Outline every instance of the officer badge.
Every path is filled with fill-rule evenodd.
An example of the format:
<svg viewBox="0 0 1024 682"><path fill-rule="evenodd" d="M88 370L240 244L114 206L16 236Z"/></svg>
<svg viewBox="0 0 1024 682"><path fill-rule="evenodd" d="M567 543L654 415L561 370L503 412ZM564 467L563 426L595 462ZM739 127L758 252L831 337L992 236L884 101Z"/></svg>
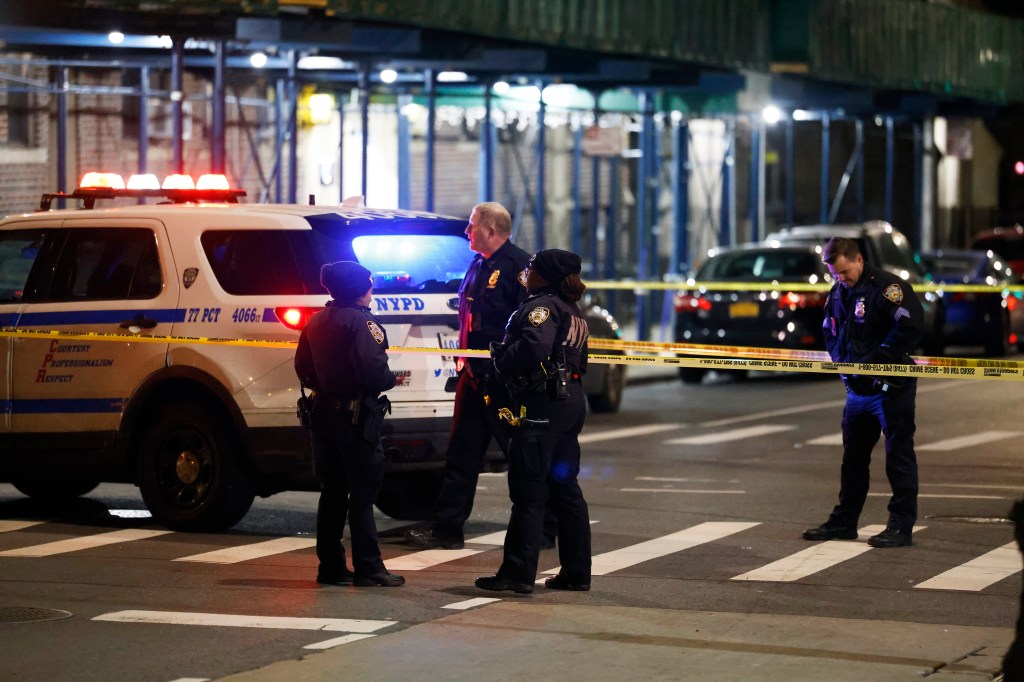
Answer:
<svg viewBox="0 0 1024 682"><path fill-rule="evenodd" d="M367 320L367 327L374 340L379 344L383 344L385 337L384 331L373 320Z"/></svg>
<svg viewBox="0 0 1024 682"><path fill-rule="evenodd" d="M537 307L528 313L528 319L533 326L538 326L547 320L550 315L549 309L544 307Z"/></svg>
<svg viewBox="0 0 1024 682"><path fill-rule="evenodd" d="M864 318L866 311L865 298L858 298L855 303L854 313L855 317L860 318Z"/></svg>
<svg viewBox="0 0 1024 682"><path fill-rule="evenodd" d="M902 303L903 297L903 293L901 287L897 284L892 284L887 287L883 293L884 297L893 303L898 305Z"/></svg>
<svg viewBox="0 0 1024 682"><path fill-rule="evenodd" d="M500 274L500 270L495 270L490 276L488 281L487 288L492 289L496 287Z"/></svg>
<svg viewBox="0 0 1024 682"><path fill-rule="evenodd" d="M527 273L525 268L518 273L517 278L518 282L523 286L527 286Z"/></svg>

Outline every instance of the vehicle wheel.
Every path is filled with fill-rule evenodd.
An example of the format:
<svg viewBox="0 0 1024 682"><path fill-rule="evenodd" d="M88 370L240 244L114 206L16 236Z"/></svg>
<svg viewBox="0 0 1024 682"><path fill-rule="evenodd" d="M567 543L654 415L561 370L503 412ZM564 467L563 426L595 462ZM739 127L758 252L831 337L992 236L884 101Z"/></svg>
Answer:
<svg viewBox="0 0 1024 682"><path fill-rule="evenodd" d="M172 529L187 531L220 531L235 525L249 510L255 495L252 483L238 465L238 450L233 433L224 424L226 416L202 403L178 402L163 407L147 427L137 458L138 483L144 500L156 521Z"/></svg>
<svg viewBox="0 0 1024 682"><path fill-rule="evenodd" d="M990 336L986 340L984 351L985 356L1003 356L1008 355L1010 351L1010 347L1008 335L1009 322L1004 315L1000 314L997 319L998 321L992 325Z"/></svg>
<svg viewBox="0 0 1024 682"><path fill-rule="evenodd" d="M626 369L625 365L607 365L600 393L587 394L588 403L592 411L596 413L615 413L619 411L623 393Z"/></svg>
<svg viewBox="0 0 1024 682"><path fill-rule="evenodd" d="M39 500L55 502L69 500L89 493L99 485L98 481L87 479L76 479L53 477L45 477L39 478L31 477L29 478L18 478L11 481L12 485L19 491L25 495Z"/></svg>
<svg viewBox="0 0 1024 682"><path fill-rule="evenodd" d="M429 519L436 501L443 481L443 474L438 471L424 471L420 472L403 472L386 474L376 502L377 508L386 515L397 520L409 520L416 521Z"/></svg>
<svg viewBox="0 0 1024 682"><path fill-rule="evenodd" d="M684 384L700 384L705 373L705 370L697 368L681 367L679 370L681 379Z"/></svg>

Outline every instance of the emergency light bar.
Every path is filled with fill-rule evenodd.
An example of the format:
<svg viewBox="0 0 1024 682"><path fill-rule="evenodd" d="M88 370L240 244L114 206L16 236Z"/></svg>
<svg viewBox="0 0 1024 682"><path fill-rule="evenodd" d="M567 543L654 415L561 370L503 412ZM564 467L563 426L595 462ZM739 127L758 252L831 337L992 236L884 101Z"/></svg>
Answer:
<svg viewBox="0 0 1024 682"><path fill-rule="evenodd" d="M244 190L231 187L223 174L203 174L196 183L188 174L171 174L160 184L156 176L151 174L130 176L127 186L121 175L114 173L88 172L83 176L78 188L70 193L59 192L42 194L39 211L49 211L55 198L69 198L83 200L85 209L93 209L97 199L133 198L166 198L172 203L211 202L238 203L238 198L247 195Z"/></svg>

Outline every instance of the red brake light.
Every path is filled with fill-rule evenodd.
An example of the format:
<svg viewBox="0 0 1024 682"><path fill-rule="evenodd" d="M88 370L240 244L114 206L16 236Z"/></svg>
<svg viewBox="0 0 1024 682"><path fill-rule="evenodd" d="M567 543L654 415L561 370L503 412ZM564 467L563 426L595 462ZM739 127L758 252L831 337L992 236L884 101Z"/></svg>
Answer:
<svg viewBox="0 0 1024 682"><path fill-rule="evenodd" d="M823 307L826 298L825 294L818 292L801 293L795 292L787 292L779 297L777 302L780 309L788 309L793 310L807 308Z"/></svg>
<svg viewBox="0 0 1024 682"><path fill-rule="evenodd" d="M1006 306L1009 311L1015 311L1019 306L1019 300L1016 296L1012 294L1006 298Z"/></svg>
<svg viewBox="0 0 1024 682"><path fill-rule="evenodd" d="M166 177L162 185L162 189L180 189L195 190L195 184L193 178L187 174L171 174Z"/></svg>
<svg viewBox="0 0 1024 682"><path fill-rule="evenodd" d="M116 173L92 172L88 172L83 175L79 188L91 188L124 189L125 185L122 176Z"/></svg>
<svg viewBox="0 0 1024 682"><path fill-rule="evenodd" d="M199 178L195 186L197 190L226 190L231 188L225 175L221 174L202 174Z"/></svg>
<svg viewBox="0 0 1024 682"><path fill-rule="evenodd" d="M712 306L711 301L698 294L693 294L686 292L676 293L674 300L674 307L677 312L692 311L710 311Z"/></svg>
<svg viewBox="0 0 1024 682"><path fill-rule="evenodd" d="M306 325L311 317L323 308L319 307L310 307L286 306L284 307L277 307L273 310L280 322L285 326L290 329L301 331Z"/></svg>

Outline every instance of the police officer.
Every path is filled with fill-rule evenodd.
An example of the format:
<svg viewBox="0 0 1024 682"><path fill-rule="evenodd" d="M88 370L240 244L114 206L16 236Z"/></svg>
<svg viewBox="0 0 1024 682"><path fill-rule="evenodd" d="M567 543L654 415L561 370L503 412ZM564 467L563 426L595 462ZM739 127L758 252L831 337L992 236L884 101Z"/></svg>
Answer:
<svg viewBox="0 0 1024 682"><path fill-rule="evenodd" d="M886 529L867 540L871 546L882 548L910 546L917 513L918 473L913 441L915 430L916 378L843 375L847 396L842 420L843 454L839 500L827 521L820 526L806 530L802 536L807 540L856 539L858 521L869 489L869 468L871 453L882 432L885 436L886 472L892 490ZM835 362L915 364L910 355L922 338L922 306L909 284L901 278L865 263L856 243L849 239L834 236L825 246L822 258L836 281L829 293L824 310L824 335L829 354Z"/></svg>
<svg viewBox="0 0 1024 682"><path fill-rule="evenodd" d="M405 537L409 543L422 548L462 549L464 541L464 524L471 513L479 475L490 440L495 437L503 450L507 449L507 432L496 416L500 407L510 402L507 389L495 379L489 358L459 358L453 417L447 449L443 483L428 528L408 530ZM477 254L468 268L459 291L459 348L486 350L491 342L501 341L509 318L527 296L525 268L530 256L510 241L511 218L507 210L498 203L486 202L474 207L466 230L470 249Z"/></svg>
<svg viewBox="0 0 1024 682"><path fill-rule="evenodd" d="M370 271L354 261L342 261L322 266L321 283L333 296L325 309L315 314L301 333L295 357L295 370L303 386L313 389L311 431L316 471L321 487L317 518L318 583L365 586L401 586L405 578L387 571L379 552L373 507L382 482L384 461L380 430L388 400L379 394L395 386L395 378L388 365L386 333L369 310L373 283ZM346 515L349 520L354 573L348 569L342 541Z"/></svg>
<svg viewBox="0 0 1024 682"><path fill-rule="evenodd" d="M505 540L503 562L495 575L476 579L476 587L491 591L532 592L542 540L546 504L557 518L560 573L545 580L547 588L578 591L589 590L591 577L591 542L588 507L577 479L580 467L580 450L578 436L584 424L586 405L580 378L587 369L588 327L576 303L586 289L579 277L581 257L568 251L552 249L537 252L529 263L527 285L530 296L509 320L504 340L490 348L495 368L511 387L516 407L509 416L515 423L509 454L508 490L513 505Z"/></svg>

